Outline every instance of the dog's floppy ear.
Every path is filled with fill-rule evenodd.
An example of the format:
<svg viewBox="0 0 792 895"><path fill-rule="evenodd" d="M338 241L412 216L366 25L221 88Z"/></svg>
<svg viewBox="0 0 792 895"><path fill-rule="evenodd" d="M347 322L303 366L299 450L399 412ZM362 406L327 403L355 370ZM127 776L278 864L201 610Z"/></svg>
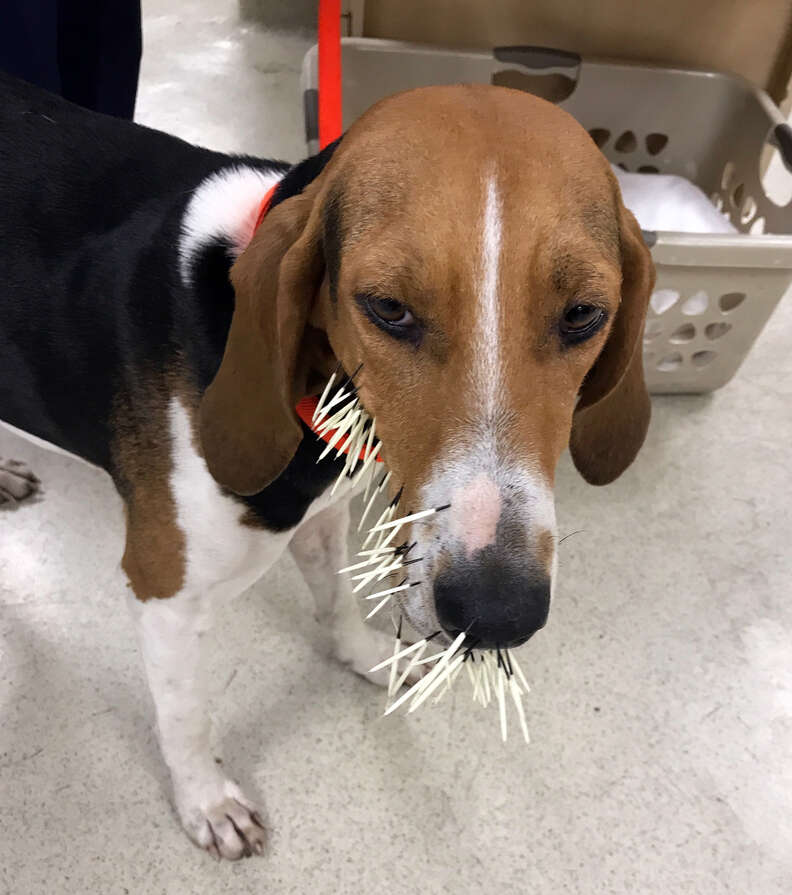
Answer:
<svg viewBox="0 0 792 895"><path fill-rule="evenodd" d="M293 456L304 434L295 413L295 405L305 392L308 370L301 350L306 324L325 270L321 247L321 216L315 206L321 180L305 185L303 192L281 201L267 213L251 242L233 266L231 276L235 294L235 307L221 365L201 401L199 420L201 446L211 475L221 484L238 494L249 495L261 491L282 472Z"/></svg>
<svg viewBox="0 0 792 895"><path fill-rule="evenodd" d="M622 280L620 305L604 348L584 382L574 414L570 439L570 451L576 467L586 481L596 485L608 484L620 475L633 461L643 442L649 425L651 406L644 379L642 359L642 341L646 312L655 277L651 255L643 240L638 224L619 197Z"/></svg>
<svg viewBox="0 0 792 895"><path fill-rule="evenodd" d="M302 440L302 430L295 414L295 403L302 397L307 371L301 368L300 349L307 320L323 271L317 228L309 226L315 190L312 186L301 194L288 199L269 212L251 242L232 268L231 277L235 294L235 308L221 364L200 405L200 441L210 473L220 484L241 495L258 493L283 471Z"/></svg>

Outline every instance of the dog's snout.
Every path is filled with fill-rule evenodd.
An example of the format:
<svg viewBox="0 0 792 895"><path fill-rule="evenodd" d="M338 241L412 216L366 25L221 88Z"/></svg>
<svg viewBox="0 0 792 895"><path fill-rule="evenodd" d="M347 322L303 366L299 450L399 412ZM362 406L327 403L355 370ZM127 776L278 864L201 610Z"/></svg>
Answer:
<svg viewBox="0 0 792 895"><path fill-rule="evenodd" d="M508 560L503 561L487 551L482 551L479 557L466 561L457 561L438 575L434 584L434 599L438 620L445 631L452 637L463 631L468 633L468 642L475 642L478 648L517 647L545 625L549 610L551 583L546 573L535 568L521 568Z"/></svg>

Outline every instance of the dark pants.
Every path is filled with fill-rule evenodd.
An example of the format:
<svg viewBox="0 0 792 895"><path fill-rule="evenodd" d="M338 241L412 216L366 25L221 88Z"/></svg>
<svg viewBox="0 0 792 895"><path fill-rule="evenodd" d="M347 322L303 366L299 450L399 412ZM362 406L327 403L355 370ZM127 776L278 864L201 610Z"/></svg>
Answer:
<svg viewBox="0 0 792 895"><path fill-rule="evenodd" d="M0 69L56 93L73 102L93 110L128 119L133 117L142 47L140 0L0 0Z"/></svg>

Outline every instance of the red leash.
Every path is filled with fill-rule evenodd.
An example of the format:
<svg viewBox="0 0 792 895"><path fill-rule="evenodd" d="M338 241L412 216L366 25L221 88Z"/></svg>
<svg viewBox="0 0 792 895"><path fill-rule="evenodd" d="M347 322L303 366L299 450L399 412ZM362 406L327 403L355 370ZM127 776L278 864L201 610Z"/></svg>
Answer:
<svg viewBox="0 0 792 895"><path fill-rule="evenodd" d="M318 27L318 80L319 91L318 100L319 146L321 150L342 135L342 74L340 20L340 0L319 0Z"/></svg>
<svg viewBox="0 0 792 895"><path fill-rule="evenodd" d="M318 21L318 77L319 87L318 94L319 146L321 150L342 135L342 73L340 19L341 13L340 0L319 0ZM267 192L261 202L254 231L258 228L269 209L277 184Z"/></svg>

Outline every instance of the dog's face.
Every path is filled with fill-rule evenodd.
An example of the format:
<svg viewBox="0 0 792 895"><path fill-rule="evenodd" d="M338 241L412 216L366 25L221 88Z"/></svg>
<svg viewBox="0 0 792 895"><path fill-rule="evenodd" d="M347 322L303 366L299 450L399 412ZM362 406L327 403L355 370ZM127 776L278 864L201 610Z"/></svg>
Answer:
<svg viewBox="0 0 792 895"><path fill-rule="evenodd" d="M449 509L413 526L408 535L421 570L401 607L415 628L424 635L441 628L451 637L464 629L480 647L518 645L545 623L552 589L556 546L552 477L560 454L569 443L582 475L596 483L610 481L629 464L644 438L649 412L640 359L640 341L652 278L652 265L636 224L623 207L608 165L585 131L560 109L528 95L506 89L457 87L414 91L379 103L349 131L322 174L302 194L279 205L238 263L233 275L239 303L223 366L204 403L204 443L210 467L220 481L244 493L264 486L292 455L300 434L293 422L293 403L307 387L313 370L339 361L348 373L363 365L356 380L363 405L374 418L395 489L403 485L404 513L450 503ZM227 439L217 450L217 399L227 403L232 389L258 395L268 426L249 426L229 452ZM264 466L253 458L263 438L270 450ZM253 355L273 355L264 366ZM275 264L272 245L283 244ZM314 350L325 339L329 352Z"/></svg>

